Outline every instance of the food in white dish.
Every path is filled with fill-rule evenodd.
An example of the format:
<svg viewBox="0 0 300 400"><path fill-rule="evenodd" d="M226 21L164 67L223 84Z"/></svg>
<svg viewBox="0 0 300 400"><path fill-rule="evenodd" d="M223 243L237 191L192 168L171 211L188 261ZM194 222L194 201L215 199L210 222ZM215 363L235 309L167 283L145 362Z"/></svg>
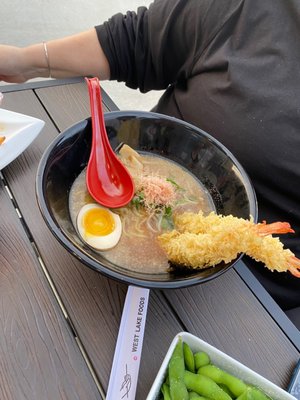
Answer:
<svg viewBox="0 0 300 400"><path fill-rule="evenodd" d="M180 332L174 338L167 352L151 388L146 399L147 400L161 400L161 388L166 379L168 372L168 366L175 348L180 338L188 344L194 354L200 352L205 352L209 357L210 362L228 373L245 382L249 386L258 388L273 400L296 400L295 397L273 383L220 350L199 338L187 332Z"/></svg>

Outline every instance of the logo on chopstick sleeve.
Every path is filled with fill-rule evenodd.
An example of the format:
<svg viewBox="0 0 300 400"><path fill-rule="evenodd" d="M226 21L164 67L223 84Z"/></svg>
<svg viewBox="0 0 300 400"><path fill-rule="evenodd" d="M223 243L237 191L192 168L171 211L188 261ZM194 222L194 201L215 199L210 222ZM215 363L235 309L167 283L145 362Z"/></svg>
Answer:
<svg viewBox="0 0 300 400"><path fill-rule="evenodd" d="M132 349L132 353L134 353L138 352L139 348L140 335L142 327L144 315L145 298L143 297L141 297L139 301L136 320L135 326L135 330L133 338Z"/></svg>
<svg viewBox="0 0 300 400"><path fill-rule="evenodd" d="M124 380L123 381L120 390L122 398L128 398L129 392L130 392L131 384L131 376L128 372L128 368L126 363L126 371L124 376Z"/></svg>

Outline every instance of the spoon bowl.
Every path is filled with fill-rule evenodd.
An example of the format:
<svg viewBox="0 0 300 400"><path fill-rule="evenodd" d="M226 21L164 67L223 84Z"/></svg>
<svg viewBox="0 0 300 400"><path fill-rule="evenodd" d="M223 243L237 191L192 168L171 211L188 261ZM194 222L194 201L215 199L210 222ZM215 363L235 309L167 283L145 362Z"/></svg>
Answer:
<svg viewBox="0 0 300 400"><path fill-rule="evenodd" d="M86 181L88 191L95 200L102 205L109 208L117 208L122 207L129 203L133 197L134 193L134 186L132 178L126 168L117 157L110 144L107 134L104 120L100 84L98 78L86 78L89 94L91 111L92 127L92 144L90 156L87 168Z"/></svg>

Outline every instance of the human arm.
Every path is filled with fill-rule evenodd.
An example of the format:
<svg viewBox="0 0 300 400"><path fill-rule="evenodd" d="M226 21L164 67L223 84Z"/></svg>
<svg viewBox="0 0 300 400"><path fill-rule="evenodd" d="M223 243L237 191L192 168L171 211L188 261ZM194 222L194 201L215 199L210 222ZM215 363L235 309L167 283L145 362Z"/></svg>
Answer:
<svg viewBox="0 0 300 400"><path fill-rule="evenodd" d="M63 78L75 76L98 76L101 80L109 79L110 75L110 70L108 62L99 43L95 29L94 28L87 31L74 35L59 39L48 41L47 44L48 55L52 78ZM38 43L27 47L21 48L13 46L0 45L0 80L12 83L21 83L33 78L50 76L44 47L43 43Z"/></svg>
<svg viewBox="0 0 300 400"><path fill-rule="evenodd" d="M90 30L79 34L60 39L48 41L47 46L52 78L62 78L74 76L98 76L101 80L112 79L125 82L129 87L138 88L143 92L154 89L165 89L171 84L180 82L184 84L187 79L193 74L192 68L202 52L231 12L230 3L239 3L243 0L227 0L226 5L215 0L155 0L149 8L140 7L137 12L129 12L124 15L118 13L105 23ZM49 76L49 71L43 43L22 48L0 45L0 79L9 82L23 82L32 78Z"/></svg>
<svg viewBox="0 0 300 400"><path fill-rule="evenodd" d="M88 31L64 38L48 41L47 47L52 77L57 78L90 75L97 76L103 80L110 78L110 67L118 75L112 78L131 82L136 79L141 88L142 81L152 75L157 82L156 86L160 89L167 86L169 82L162 81L162 72L156 70L152 58L156 55L151 53L151 48L158 45L148 34L148 10L144 7L140 7L140 11L114 16L107 24L103 24L103 30L107 35L99 35L100 27ZM0 80L19 83L33 78L50 76L44 46L42 42L36 44L22 48L12 46L0 45ZM152 14L158 13L157 20L158 25L166 17L166 25L175 22L186 0L178 0L172 5L173 1L166 1L162 8L163 15L159 15L161 10L160 1L156 1ZM116 54L108 62L106 57L113 46ZM158 48L163 49L168 41L168 35L164 35L164 44ZM164 29L164 25L158 32L157 38ZM173 49L173 41L166 45ZM101 45L106 48L103 53ZM175 53L173 52L173 63L174 64ZM174 79L172 74L168 79ZM169 11L173 12L168 16ZM191 3L196 0L190 0Z"/></svg>

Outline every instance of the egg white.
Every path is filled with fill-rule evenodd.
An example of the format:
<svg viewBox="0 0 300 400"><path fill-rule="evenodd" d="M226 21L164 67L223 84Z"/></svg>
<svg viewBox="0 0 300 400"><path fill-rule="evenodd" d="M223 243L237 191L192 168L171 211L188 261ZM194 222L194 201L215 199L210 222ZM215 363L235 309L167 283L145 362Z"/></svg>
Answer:
<svg viewBox="0 0 300 400"><path fill-rule="evenodd" d="M121 237L122 231L122 224L119 216L108 209L98 204L91 203L93 204L87 204L81 208L78 214L77 219L77 228L79 233L81 237L87 244L95 249L100 250L107 250L115 246L119 241ZM83 224L83 219L86 213L90 210L95 208L105 209L113 218L115 223L115 227L113 231L106 235L101 235L97 236L85 231Z"/></svg>

